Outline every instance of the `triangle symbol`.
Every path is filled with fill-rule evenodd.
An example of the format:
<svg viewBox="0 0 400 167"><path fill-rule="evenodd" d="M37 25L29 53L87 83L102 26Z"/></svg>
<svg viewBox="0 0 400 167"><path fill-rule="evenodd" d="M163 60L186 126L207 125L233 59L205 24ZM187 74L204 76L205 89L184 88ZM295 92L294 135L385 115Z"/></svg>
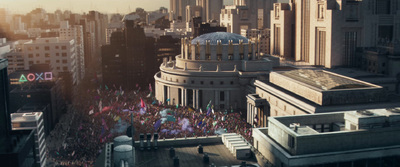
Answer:
<svg viewBox="0 0 400 167"><path fill-rule="evenodd" d="M19 82L27 82L27 81L26 77L22 74L19 80Z"/></svg>

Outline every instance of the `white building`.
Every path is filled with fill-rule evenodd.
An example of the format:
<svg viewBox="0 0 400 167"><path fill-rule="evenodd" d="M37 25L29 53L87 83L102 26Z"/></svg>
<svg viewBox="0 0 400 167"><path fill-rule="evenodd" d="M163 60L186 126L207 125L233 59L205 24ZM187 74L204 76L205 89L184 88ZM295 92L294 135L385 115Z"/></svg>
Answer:
<svg viewBox="0 0 400 167"><path fill-rule="evenodd" d="M69 26L68 21L62 21L60 24L59 35L59 39L62 40L69 40L73 39L75 42L76 61L78 78L78 82L84 77L85 73L84 54L85 56L84 49L84 37L83 28L81 25L77 25Z"/></svg>
<svg viewBox="0 0 400 167"><path fill-rule="evenodd" d="M270 54L270 33L269 29L251 29L245 30L247 29L242 29L241 31L241 35L247 38L252 39L256 39L259 41L260 49L260 53L266 54Z"/></svg>
<svg viewBox="0 0 400 167"><path fill-rule="evenodd" d="M73 39L69 40L61 40L57 37L53 37L51 38L39 38L35 40L30 42L24 43L22 49L24 53L25 59L25 70L29 69L29 66L33 64L50 64L53 74L57 76L61 72L68 72L72 75L73 84L78 84L79 78L76 56L75 46L75 42Z"/></svg>
<svg viewBox="0 0 400 167"><path fill-rule="evenodd" d="M46 165L47 158L45 137L44 125L43 114L42 112L32 112L30 113L13 113L11 114L11 118L12 130L16 131L19 130L27 130L36 129L35 138L35 145L36 151L35 149L37 163L40 163L40 167L45 167Z"/></svg>
<svg viewBox="0 0 400 167"><path fill-rule="evenodd" d="M220 25L223 27L227 27L227 32L229 32L239 34L241 33L241 29L246 29L246 30L250 29L257 28L257 18L255 14L254 16L247 6L237 6L233 5L231 6L225 6L225 8L221 10L220 19Z"/></svg>
<svg viewBox="0 0 400 167"><path fill-rule="evenodd" d="M304 115L273 117L268 117L268 127L253 129L254 147L264 158L268 160L270 166L279 167L365 167L377 167L382 166L395 167L399 165L400 161L400 142L398 139L400 136L400 108L388 108L386 109L362 110L309 115Z"/></svg>
<svg viewBox="0 0 400 167"><path fill-rule="evenodd" d="M202 35L192 40L182 39L182 54L176 56L176 61L165 62L160 66L161 71L155 74L155 95L157 100L172 105L191 106L198 109L205 108L210 101L216 110L233 109L244 109L246 105L246 94L256 91L251 85L251 81L257 78L262 78L266 76L279 61L268 57L262 57L258 54L257 49L258 44L249 40L246 38L237 34L222 32L216 32Z"/></svg>

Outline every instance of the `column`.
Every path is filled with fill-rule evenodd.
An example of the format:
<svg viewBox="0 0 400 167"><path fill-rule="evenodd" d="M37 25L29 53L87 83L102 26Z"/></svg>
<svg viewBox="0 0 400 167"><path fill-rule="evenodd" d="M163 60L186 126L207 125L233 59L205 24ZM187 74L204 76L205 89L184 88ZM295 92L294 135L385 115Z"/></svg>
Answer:
<svg viewBox="0 0 400 167"><path fill-rule="evenodd" d="M187 89L183 89L184 99L183 97L183 102L184 106L185 106L189 105L187 103Z"/></svg>
<svg viewBox="0 0 400 167"><path fill-rule="evenodd" d="M196 105L196 91L197 90L193 89L193 108L197 108Z"/></svg>
<svg viewBox="0 0 400 167"><path fill-rule="evenodd" d="M196 108L199 108L198 104L199 106L199 90L195 90L195 94L196 98L195 102Z"/></svg>

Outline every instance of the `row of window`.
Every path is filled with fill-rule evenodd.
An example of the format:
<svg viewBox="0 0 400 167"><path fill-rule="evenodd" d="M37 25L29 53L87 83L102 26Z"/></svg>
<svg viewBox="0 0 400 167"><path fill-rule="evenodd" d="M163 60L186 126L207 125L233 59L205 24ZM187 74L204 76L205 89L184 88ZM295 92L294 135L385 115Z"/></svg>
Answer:
<svg viewBox="0 0 400 167"><path fill-rule="evenodd" d="M50 50L50 46L46 46L45 45L44 50ZM66 50L68 48L65 46L61 46L62 51L63 50ZM28 50L31 51L33 50L33 47L28 47ZM36 46L35 49L38 50L41 48L38 46ZM60 46L55 46L55 49L60 49Z"/></svg>
<svg viewBox="0 0 400 167"><path fill-rule="evenodd" d="M61 52L62 57L67 57L67 53L63 52L62 54ZM45 53L45 57L49 58L50 57L50 53ZM33 58L34 56L33 54L28 54L28 58ZM37 57L40 57L40 55L38 52L35 56ZM57 53L54 55L59 56L60 56L60 53Z"/></svg>
<svg viewBox="0 0 400 167"><path fill-rule="evenodd" d="M191 84L195 84L196 83L195 80L191 80ZM209 83L210 85L214 85L214 81L210 81ZM219 85L220 83L220 85L224 85L224 81L220 81ZM204 81L200 81L200 84L203 85L204 85ZM232 81L230 81L230 84L232 85L235 83ZM170 78L169 78L169 81L172 81L172 77ZM174 80L177 82L179 82L179 79ZM165 77L165 80L168 80L168 78L168 77ZM186 83L186 80L183 80L183 83Z"/></svg>
<svg viewBox="0 0 400 167"><path fill-rule="evenodd" d="M68 62L68 61L64 59L63 61L62 59L62 63L64 64L67 64ZM45 60L44 63L46 64L50 64L50 60ZM29 61L29 65L35 64L34 63L34 61ZM40 64L42 62L38 60L37 59L36 64ZM60 60L56 60L56 63L60 63Z"/></svg>

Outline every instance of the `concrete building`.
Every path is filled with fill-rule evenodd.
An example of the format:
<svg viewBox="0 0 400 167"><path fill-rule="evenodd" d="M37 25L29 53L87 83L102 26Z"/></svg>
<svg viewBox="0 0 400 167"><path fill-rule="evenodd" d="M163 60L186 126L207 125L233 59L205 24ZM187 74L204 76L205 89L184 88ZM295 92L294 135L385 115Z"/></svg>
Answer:
<svg viewBox="0 0 400 167"><path fill-rule="evenodd" d="M203 20L203 22L208 22L212 20L216 20L219 21L220 19L221 8L222 10L223 8L223 0L196 0L196 6L201 6L202 8L201 16Z"/></svg>
<svg viewBox="0 0 400 167"><path fill-rule="evenodd" d="M245 30L247 29L242 29L241 31L241 35L247 38L257 40L259 41L260 49L260 53L266 54L270 54L270 30L268 29L251 29Z"/></svg>
<svg viewBox="0 0 400 167"><path fill-rule="evenodd" d="M40 167L45 167L46 165L47 158L45 136L44 128L43 113L39 112L34 112L30 113L12 113L11 116L12 131L26 130L30 130L35 129L35 150L37 163L40 164Z"/></svg>
<svg viewBox="0 0 400 167"><path fill-rule="evenodd" d="M245 29L245 30L257 28L257 19L256 15L253 15L252 12L249 7L245 6L236 6L232 5L234 6L225 6L225 8L221 10L220 15L220 25L223 27L227 27L227 32L239 34L241 33L241 29Z"/></svg>
<svg viewBox="0 0 400 167"><path fill-rule="evenodd" d="M177 20L183 21L183 23L186 19L186 7L189 6L195 6L196 4L196 0L170 0L169 17L170 21Z"/></svg>
<svg viewBox="0 0 400 167"><path fill-rule="evenodd" d="M27 42L23 44L23 50L25 57L25 69L29 69L29 66L33 64L50 64L52 71L55 76L58 76L60 72L68 72L71 74L73 83L74 85L78 83L80 79L76 57L76 49L75 40L72 39L68 40L61 40L57 37L55 38L39 38L33 41Z"/></svg>
<svg viewBox="0 0 400 167"><path fill-rule="evenodd" d="M256 80L254 84L256 87L256 94L249 94L247 97L247 122L254 125L263 127L267 126L267 117L272 116L300 115L349 110L353 110L377 108L390 107L398 105L398 101L390 101L386 90L382 87L366 82L347 77L330 72L320 70L300 69L298 70L275 72L270 73L269 81Z"/></svg>
<svg viewBox="0 0 400 167"><path fill-rule="evenodd" d="M330 113L309 115L303 115L276 117L268 117L268 128L253 128L254 146L274 167L311 167L335 166L346 167L348 166L361 167L373 166L380 167L384 166L393 167L400 165L400 143L397 139L400 133L399 118L400 108L389 108L385 109L363 110Z"/></svg>
<svg viewBox="0 0 400 167"><path fill-rule="evenodd" d="M0 59L0 108L0 160L4 166L14 166L18 167L40 165L36 163L37 161L35 155L34 157L35 149L34 136L35 130L27 130L15 132L16 131L11 131L11 122L9 104L9 82L8 78L7 69L8 63L6 59Z"/></svg>
<svg viewBox="0 0 400 167"><path fill-rule="evenodd" d="M216 32L214 33L204 34L191 40L186 39L182 39L181 46L181 54L176 56L174 61L164 62L160 67L160 71L154 76L155 80L155 96L157 100L170 105L190 106L198 109L205 108L209 102L214 105L217 110L234 109L245 109L245 95L254 91L249 81L265 76L271 71L272 67L277 65L278 61L267 57L261 57L258 52L257 43L237 34L222 32Z"/></svg>
<svg viewBox="0 0 400 167"><path fill-rule="evenodd" d="M117 87L121 86L124 88L131 89L136 88L136 84L143 86L147 86L148 84L153 82L154 69L156 60L154 44L154 38L146 37L145 34L144 29L138 25L132 20L125 20L125 28L121 31L114 32L111 37L111 44L102 46L102 61L103 83L107 85L116 85Z"/></svg>
<svg viewBox="0 0 400 167"><path fill-rule="evenodd" d="M75 48L75 55L76 53L75 60L76 62L78 82L84 77L85 73L85 62L84 57L85 59L84 46L84 37L83 26L81 25L72 25L70 26L68 21L62 21L60 24L59 35L59 39L62 40L69 40L73 39L74 40Z"/></svg>
<svg viewBox="0 0 400 167"><path fill-rule="evenodd" d="M357 1L346 1L340 2L333 0L322 1L296 0L289 3L275 3L271 16L271 48L272 54L286 59L305 62L311 65L315 65L330 68L338 66L352 66L358 62L355 55L357 47L374 47L381 41L391 42L400 38L398 31L399 29L400 11L399 13L400 5L396 0L389 0L375 1L371 0Z"/></svg>
<svg viewBox="0 0 400 167"><path fill-rule="evenodd" d="M270 12L273 8L273 3L275 3L278 1L276 0L234 0L234 5L239 6L247 6L249 9L252 15L257 17L257 27L254 27L258 29L270 28Z"/></svg>

